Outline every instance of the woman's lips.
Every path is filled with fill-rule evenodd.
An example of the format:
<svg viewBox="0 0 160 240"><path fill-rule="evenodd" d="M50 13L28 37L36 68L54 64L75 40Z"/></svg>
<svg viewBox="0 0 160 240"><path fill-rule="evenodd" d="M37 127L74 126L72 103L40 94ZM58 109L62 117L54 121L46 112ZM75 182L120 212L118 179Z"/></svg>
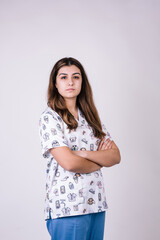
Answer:
<svg viewBox="0 0 160 240"><path fill-rule="evenodd" d="M67 91L71 91L75 89L71 88L69 89L67 89Z"/></svg>

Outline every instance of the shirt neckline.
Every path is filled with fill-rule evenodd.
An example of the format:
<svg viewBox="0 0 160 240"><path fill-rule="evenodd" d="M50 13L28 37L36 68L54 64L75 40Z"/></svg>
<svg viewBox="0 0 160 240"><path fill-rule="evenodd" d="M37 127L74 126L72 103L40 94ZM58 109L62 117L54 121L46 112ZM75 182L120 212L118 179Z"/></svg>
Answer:
<svg viewBox="0 0 160 240"><path fill-rule="evenodd" d="M74 118L78 123L79 124L80 124L82 120L81 113L81 109L80 111L79 107L77 107L78 109L78 115L79 121L78 119L74 117ZM48 107L49 109L53 111L54 110L50 107ZM56 111L56 113L57 113L57 112Z"/></svg>
<svg viewBox="0 0 160 240"><path fill-rule="evenodd" d="M74 117L77 122L80 122L80 109L78 108L78 119ZM79 120L78 120L79 119Z"/></svg>
<svg viewBox="0 0 160 240"><path fill-rule="evenodd" d="M76 122L77 120L78 126L82 126L86 125L86 120L84 115L80 109L79 107L78 110L78 114L79 120L75 118Z"/></svg>

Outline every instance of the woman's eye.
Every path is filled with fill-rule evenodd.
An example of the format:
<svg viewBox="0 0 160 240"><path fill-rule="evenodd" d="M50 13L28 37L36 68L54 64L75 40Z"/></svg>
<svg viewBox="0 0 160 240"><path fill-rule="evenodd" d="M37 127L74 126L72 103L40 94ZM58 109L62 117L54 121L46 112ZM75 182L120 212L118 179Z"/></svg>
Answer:
<svg viewBox="0 0 160 240"><path fill-rule="evenodd" d="M61 79L66 79L66 76L62 76ZM74 76L75 79L79 79L79 76Z"/></svg>

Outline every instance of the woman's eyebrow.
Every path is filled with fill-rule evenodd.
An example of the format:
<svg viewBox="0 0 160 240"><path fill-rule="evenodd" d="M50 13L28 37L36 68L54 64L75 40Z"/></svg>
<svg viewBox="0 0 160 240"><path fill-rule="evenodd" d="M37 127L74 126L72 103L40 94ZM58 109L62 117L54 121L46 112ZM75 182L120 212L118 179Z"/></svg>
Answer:
<svg viewBox="0 0 160 240"><path fill-rule="evenodd" d="M69 75L65 73L60 73L59 76L62 75ZM81 75L81 74L77 72L78 73L73 73L72 75L78 74Z"/></svg>
<svg viewBox="0 0 160 240"><path fill-rule="evenodd" d="M73 73L72 75L78 74L81 75L78 71L77 73Z"/></svg>

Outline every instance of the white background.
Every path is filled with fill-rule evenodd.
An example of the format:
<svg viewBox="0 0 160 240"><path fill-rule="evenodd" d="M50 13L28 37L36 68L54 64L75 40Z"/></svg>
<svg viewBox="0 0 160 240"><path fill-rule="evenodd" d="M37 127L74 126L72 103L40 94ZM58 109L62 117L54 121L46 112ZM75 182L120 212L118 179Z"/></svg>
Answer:
<svg viewBox="0 0 160 240"><path fill-rule="evenodd" d="M1 127L0 176L1 192L0 203L0 239L7 240L13 239L20 240L37 239L41 240L50 239L45 223L43 214L45 191L45 171L46 163L41 155L38 127L39 116L46 106L49 75L55 62L64 57L73 57L79 60L85 68L92 87L94 99L101 118L121 152L121 164L108 168L103 168L107 197L108 208L105 225L105 240L160 240L160 234L159 226L160 220L160 173L160 155L159 151L160 119L160 33L160 1L152 0L98 0L83 0L51 1L32 0L26 1L22 0L16 1L0 0L0 90Z"/></svg>

